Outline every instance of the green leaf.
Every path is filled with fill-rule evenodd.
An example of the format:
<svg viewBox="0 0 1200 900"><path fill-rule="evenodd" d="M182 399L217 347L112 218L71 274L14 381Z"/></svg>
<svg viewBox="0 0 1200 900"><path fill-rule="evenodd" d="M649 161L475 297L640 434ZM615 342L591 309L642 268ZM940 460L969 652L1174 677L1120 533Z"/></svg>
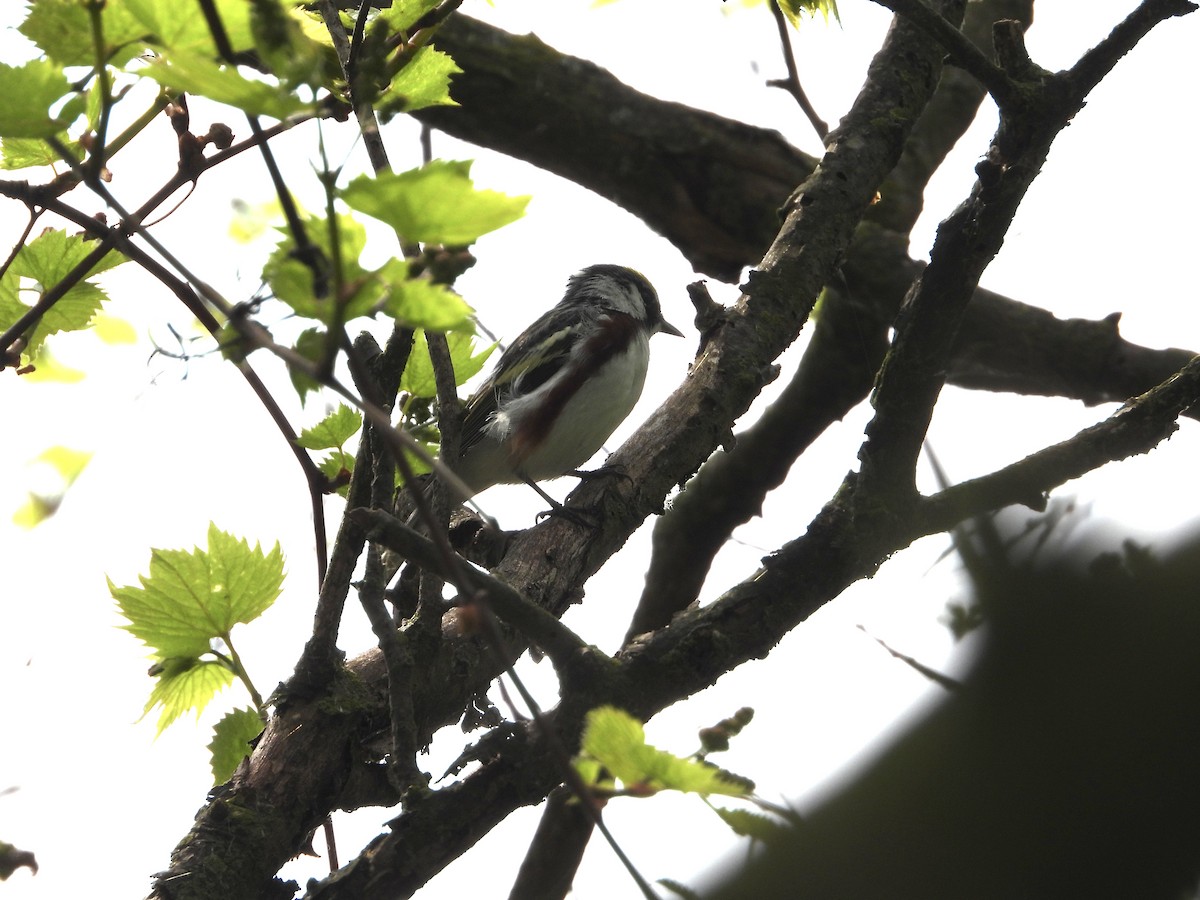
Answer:
<svg viewBox="0 0 1200 900"><path fill-rule="evenodd" d="M353 436L357 434L362 425L362 416L359 412L344 404L340 405L316 425L303 431L296 441L299 445L308 449L316 450L340 448Z"/></svg>
<svg viewBox="0 0 1200 900"><path fill-rule="evenodd" d="M449 88L451 77L463 71L449 55L430 46L424 46L412 58L394 77L378 104L378 109L385 122L396 114L410 112L433 106L458 106L457 102L451 97Z"/></svg>
<svg viewBox="0 0 1200 900"><path fill-rule="evenodd" d="M313 269L296 257L296 243L286 229L280 229L285 235L271 254L263 270L263 276L275 297L289 306L297 315L330 324L337 318L344 323L361 316L372 315L385 304L389 286L374 273L365 271L358 262L366 245L366 229L348 215L337 215L336 231L343 281L339 311L332 294L332 283L327 296L316 297ZM333 238L328 218L310 214L303 219L306 236L321 252L327 267L333 259Z"/></svg>
<svg viewBox="0 0 1200 900"><path fill-rule="evenodd" d="M217 693L233 682L234 673L221 662L209 660L201 661L191 658L168 658L161 661L154 669L158 672L155 686L143 710L143 717L157 706L161 707L157 730L158 735L184 713L193 710L198 716Z"/></svg>
<svg viewBox="0 0 1200 900"><path fill-rule="evenodd" d="M252 621L272 604L281 591L283 576L283 557L278 543L268 555L256 543L255 548L209 524L207 551L195 547L192 551L152 549L148 576L140 576L141 587L108 585L129 625L121 626L153 649L159 658L196 659L210 650L211 640L228 637L235 623Z"/></svg>
<svg viewBox="0 0 1200 900"><path fill-rule="evenodd" d="M34 60L16 68L0 62L0 96L4 96L4 102L0 104L0 138L42 138L56 135L73 122L83 109L84 98L77 95L68 100L55 116L51 116L49 109L74 90L60 67L49 60Z"/></svg>
<svg viewBox="0 0 1200 900"><path fill-rule="evenodd" d="M209 27L194 0L124 0L123 4L144 29L149 41L160 47L175 50L189 50L215 57L217 52ZM215 0L215 7L234 53L249 50L255 45L251 34L249 4L242 0Z"/></svg>
<svg viewBox="0 0 1200 900"><path fill-rule="evenodd" d="M57 482L53 489L42 492L29 492L26 502L14 514L13 520L20 528L31 529L56 513L67 491L82 472L92 457L92 452L76 450L63 446L54 446L48 448L32 461L33 465L51 469Z"/></svg>
<svg viewBox="0 0 1200 900"><path fill-rule="evenodd" d="M332 47L332 41L323 25L297 8L288 8L279 0L250 0L250 24L260 58L266 62L272 73L291 87L306 85L314 89L321 87L332 88L334 80L342 77L342 71ZM323 41L314 39L314 36L323 37Z"/></svg>
<svg viewBox="0 0 1200 900"><path fill-rule="evenodd" d="M743 779L739 779L703 761L677 756L647 744L641 723L624 711L609 706L595 709L588 713L581 748L582 755L596 761L628 788L654 791L667 789L710 795L746 796L753 791L753 784Z"/></svg>
<svg viewBox="0 0 1200 900"><path fill-rule="evenodd" d="M780 7L793 27L799 27L801 13L813 16L820 13L827 23L831 14L840 24L840 17L837 9L836 0L780 0ZM767 2L774 2L774 0L767 0Z"/></svg>
<svg viewBox="0 0 1200 900"><path fill-rule="evenodd" d="M455 330L473 331L472 310L460 296L448 287L422 278L412 279L407 277L408 267L402 260L392 259L374 274L384 286L383 308L386 313L408 327L416 329L421 328L437 332Z"/></svg>
<svg viewBox="0 0 1200 900"><path fill-rule="evenodd" d="M53 468L62 480L65 486L69 486L82 472L93 456L93 452L77 450L60 445L47 448L37 457L37 461L45 464Z"/></svg>
<svg viewBox="0 0 1200 900"><path fill-rule="evenodd" d="M336 492L344 498L348 495L349 477L354 471L355 457L338 449L317 462L318 468L331 484L337 485Z"/></svg>
<svg viewBox="0 0 1200 900"><path fill-rule="evenodd" d="M3 156L0 167L7 170L17 170L25 168L47 166L56 166L63 162L61 157L45 140L36 138L4 138L0 143L0 152ZM84 152L77 142L70 141L64 132L57 135L59 141L66 146L76 159L82 159Z"/></svg>
<svg viewBox="0 0 1200 900"><path fill-rule="evenodd" d="M31 7L28 15L18 30L37 45L46 56L62 65L81 66L93 66L96 62L90 14L85 4L77 0L37 0ZM109 60L122 46L138 41L147 34L146 28L129 9L126 2L107 2L101 9L102 32L105 46L105 60Z"/></svg>
<svg viewBox="0 0 1200 900"><path fill-rule="evenodd" d="M391 7L380 11L379 18L388 22L391 27L397 31L407 33L412 25L439 5L440 0L394 0Z"/></svg>
<svg viewBox="0 0 1200 900"><path fill-rule="evenodd" d="M472 243L480 236L519 219L524 213L529 197L511 197L494 191L476 190L469 176L470 162L436 160L420 168L401 173L382 173L374 177L363 175L351 181L342 192L342 197L348 205L393 227L403 242L417 241L462 246Z"/></svg>
<svg viewBox="0 0 1200 900"><path fill-rule="evenodd" d="M320 360L325 350L327 331L322 328L309 328L299 334L293 349L306 359L314 363ZM289 377L300 398L302 404L306 402L309 394L320 390L321 384L298 368L289 365L288 370Z"/></svg>
<svg viewBox="0 0 1200 900"><path fill-rule="evenodd" d="M435 397L437 392L432 362L425 333L419 330L414 337L414 342L400 384L400 389L418 398ZM457 385L461 385L478 373L496 347L494 343L478 353L474 352L475 343L473 335L460 332L450 332L446 336Z"/></svg>
<svg viewBox="0 0 1200 900"><path fill-rule="evenodd" d="M347 215L338 215L336 222L343 281L339 314L332 297L315 297L313 270L296 258L295 243L287 234L269 257L263 271L264 278L276 298L285 303L298 315L331 324L337 312L342 323L383 311L409 327L434 330L471 329L470 307L450 289L422 278L410 279L408 265L404 260L393 258L374 271L365 270L359 262L366 243L366 229ZM333 258L329 220L320 216L309 216L304 221L306 233L328 260Z"/></svg>
<svg viewBox="0 0 1200 900"><path fill-rule="evenodd" d="M22 247L8 270L0 280L0 328L7 328L30 308L19 299L19 292L33 290L40 299L42 293L57 284L97 246L77 235L67 235L64 231L52 230L43 233ZM25 352L27 359L35 356L44 337L58 332L79 330L87 327L107 295L90 279L126 261L125 257L115 251L111 251L88 272L85 278L69 290L45 312L30 336ZM21 278L29 279L33 285L22 285Z"/></svg>
<svg viewBox="0 0 1200 900"><path fill-rule="evenodd" d="M214 736L208 747L211 754L211 765L215 785L221 784L229 780L242 760L248 756L251 750L250 742L263 732L264 724L259 714L251 708L242 708L228 712L214 727Z"/></svg>
<svg viewBox="0 0 1200 900"><path fill-rule="evenodd" d="M400 380L400 389L409 393L416 397L436 397L436 383L426 336L423 331L418 331L414 336L413 345Z"/></svg>
<svg viewBox="0 0 1200 900"><path fill-rule="evenodd" d="M247 244L267 234L282 218L281 205L276 198L256 205L252 205L243 200L235 198L232 202L234 209L234 215L229 227L229 237L241 244Z"/></svg>
<svg viewBox="0 0 1200 900"><path fill-rule="evenodd" d="M275 85L245 77L233 66L218 64L205 55L180 48L166 50L154 61L136 72L157 82L172 91L194 94L237 108L250 115L266 116L282 120L311 109L312 105L296 96L285 86Z"/></svg>
<svg viewBox="0 0 1200 900"><path fill-rule="evenodd" d="M12 521L16 526L25 530L30 530L49 518L56 512L61 501L62 497L46 497L33 493L29 493L26 500L13 514Z"/></svg>

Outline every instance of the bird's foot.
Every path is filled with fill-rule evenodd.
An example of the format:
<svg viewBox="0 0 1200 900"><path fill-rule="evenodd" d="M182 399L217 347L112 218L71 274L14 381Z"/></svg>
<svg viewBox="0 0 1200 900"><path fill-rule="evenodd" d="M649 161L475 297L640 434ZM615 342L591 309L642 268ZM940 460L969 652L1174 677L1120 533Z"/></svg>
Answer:
<svg viewBox="0 0 1200 900"><path fill-rule="evenodd" d="M530 479L525 479L526 483L534 490L550 505L551 509L537 513L536 519L538 522L547 517L557 517L565 519L585 528L594 529L598 524L598 518L583 510L565 506L547 493L537 483Z"/></svg>

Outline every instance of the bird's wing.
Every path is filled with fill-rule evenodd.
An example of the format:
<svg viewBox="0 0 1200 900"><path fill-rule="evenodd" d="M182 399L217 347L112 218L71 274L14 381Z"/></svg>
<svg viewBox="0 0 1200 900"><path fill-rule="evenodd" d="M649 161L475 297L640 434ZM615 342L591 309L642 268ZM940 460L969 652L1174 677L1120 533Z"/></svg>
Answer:
<svg viewBox="0 0 1200 900"><path fill-rule="evenodd" d="M560 329L546 337L537 336L535 328L523 333L502 355L493 374L465 403L460 454L464 453L482 439L487 426L495 416L499 403L517 394L528 394L547 382L562 368L579 338L581 330L577 324Z"/></svg>

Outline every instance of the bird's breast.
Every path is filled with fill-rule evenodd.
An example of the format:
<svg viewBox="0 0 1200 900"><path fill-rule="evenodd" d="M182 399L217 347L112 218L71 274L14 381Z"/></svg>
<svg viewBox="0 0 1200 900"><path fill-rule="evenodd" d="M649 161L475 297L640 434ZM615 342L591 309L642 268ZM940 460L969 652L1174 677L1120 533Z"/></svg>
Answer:
<svg viewBox="0 0 1200 900"><path fill-rule="evenodd" d="M554 379L532 394L510 413L512 462L522 473L535 480L555 477L579 467L595 454L632 410L640 396L647 371L649 350L647 333L630 318L624 334L614 336L611 325L605 341L596 340L593 346L582 348L583 352Z"/></svg>

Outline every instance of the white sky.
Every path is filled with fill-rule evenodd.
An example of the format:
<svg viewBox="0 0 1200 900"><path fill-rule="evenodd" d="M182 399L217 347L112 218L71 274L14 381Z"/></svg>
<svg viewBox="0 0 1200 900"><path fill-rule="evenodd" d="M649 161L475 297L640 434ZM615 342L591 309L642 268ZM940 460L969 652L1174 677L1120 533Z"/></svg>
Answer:
<svg viewBox="0 0 1200 900"><path fill-rule="evenodd" d="M136 722L150 685L142 650L118 625L103 577L130 584L146 567L150 547L189 547L203 540L208 521L256 541L283 543L289 571L285 594L261 621L246 628L238 647L264 693L287 676L310 627L315 581L308 503L299 470L236 373L209 359L181 365L150 356L149 336L169 342L168 320L187 333L187 317L153 281L133 274L110 280L114 311L138 322L140 346L99 350L86 338L60 341L58 356L91 372L82 385L28 385L0 379L5 438L0 444L0 555L5 573L5 625L0 631L0 673L8 721L0 751L0 785L20 788L0 800L0 838L36 853L43 870L34 878L22 869L4 888L7 898L64 897L78 890L81 873L111 896L140 896L186 830L208 787L207 728L227 706L246 702L232 690L195 726L181 722L155 741L153 722ZM1067 316L1099 317L1120 309L1125 337L1152 346L1200 347L1194 268L1197 192L1193 177L1199 15L1163 25L1110 76L1058 142L984 285ZM950 667L951 640L936 618L958 589L952 561L933 565L945 541L934 537L890 561L875 579L855 586L780 645L769 660L728 675L713 689L660 715L648 726L652 741L683 753L695 747L695 730L750 704L759 714L722 763L755 779L767 797L796 796L839 769L929 688L855 626L934 666ZM516 31L534 30L552 46L596 60L639 89L778 130L809 153L820 149L791 100L761 83L782 73L771 20L763 10L726 16L720 3L649 0L589 10L580 0L528 0L492 6L470 1L464 10ZM478 243L479 264L458 285L492 329L510 338L559 297L566 275L592 262L635 265L658 287L668 319L682 326L691 318L683 287L694 275L669 244L588 192L523 165L435 136L437 155L474 158L478 185L535 197L525 220ZM931 437L952 479L980 474L1075 432L1111 411L1066 402L947 391ZM1059 492L1094 502L1094 513L1145 536L1195 518L1200 492L1194 473L1199 427L1189 420L1158 452L1087 477ZM234 167L206 175L194 197L157 233L219 289L238 299L250 294L263 249L237 246L226 237L231 195L255 204L271 199L257 160L247 153ZM867 414L860 409L827 433L800 463L788 488L722 554L705 594L709 598L752 573L762 552L799 533L853 463ZM610 803L605 818L646 877L689 880L732 844L723 826L692 797ZM851 103L889 17L866 0L843 0L843 29L810 23L797 41L806 90L831 124ZM525 809L432 883L422 897L505 896L539 812ZM607 651L616 649L640 588L647 551L643 530L589 586L587 605L568 614L568 624ZM1136 4L1132 0L1077 3L1042 0L1028 42L1035 61L1050 69L1066 67ZM22 464L58 442L97 454L56 517L28 534L7 521L39 474ZM924 256L937 222L963 197L995 121L986 113L963 141L932 189L911 252ZM163 124L144 155L116 158L112 189L132 206L173 169L171 136ZM609 444L618 445L683 376L695 341L659 337L643 402ZM576 882L576 897L591 899L636 895L606 848L596 841ZM498 488L483 498L508 528L528 524L540 505L523 490ZM392 813L368 810L338 824L341 856L349 859ZM313 131L297 130L280 148L298 186L316 152ZM418 163L415 130L400 122L384 131L397 169ZM364 620L351 604L342 646L353 654L373 643ZM466 740L449 728L426 767L438 775ZM0 10L0 58L11 61L17 8L10 2ZM361 146L327 135L348 171L365 167ZM546 665L523 667L547 703L554 697ZM323 860L304 860L284 873L301 880L321 874ZM0 221L4 254L20 222ZM308 425L323 414L318 402L294 418ZM733 300L734 287L710 283L717 300ZM392 253L386 232L377 230L375 253ZM208 125L203 103L192 104L198 131ZM277 386L280 371L256 360Z"/></svg>

